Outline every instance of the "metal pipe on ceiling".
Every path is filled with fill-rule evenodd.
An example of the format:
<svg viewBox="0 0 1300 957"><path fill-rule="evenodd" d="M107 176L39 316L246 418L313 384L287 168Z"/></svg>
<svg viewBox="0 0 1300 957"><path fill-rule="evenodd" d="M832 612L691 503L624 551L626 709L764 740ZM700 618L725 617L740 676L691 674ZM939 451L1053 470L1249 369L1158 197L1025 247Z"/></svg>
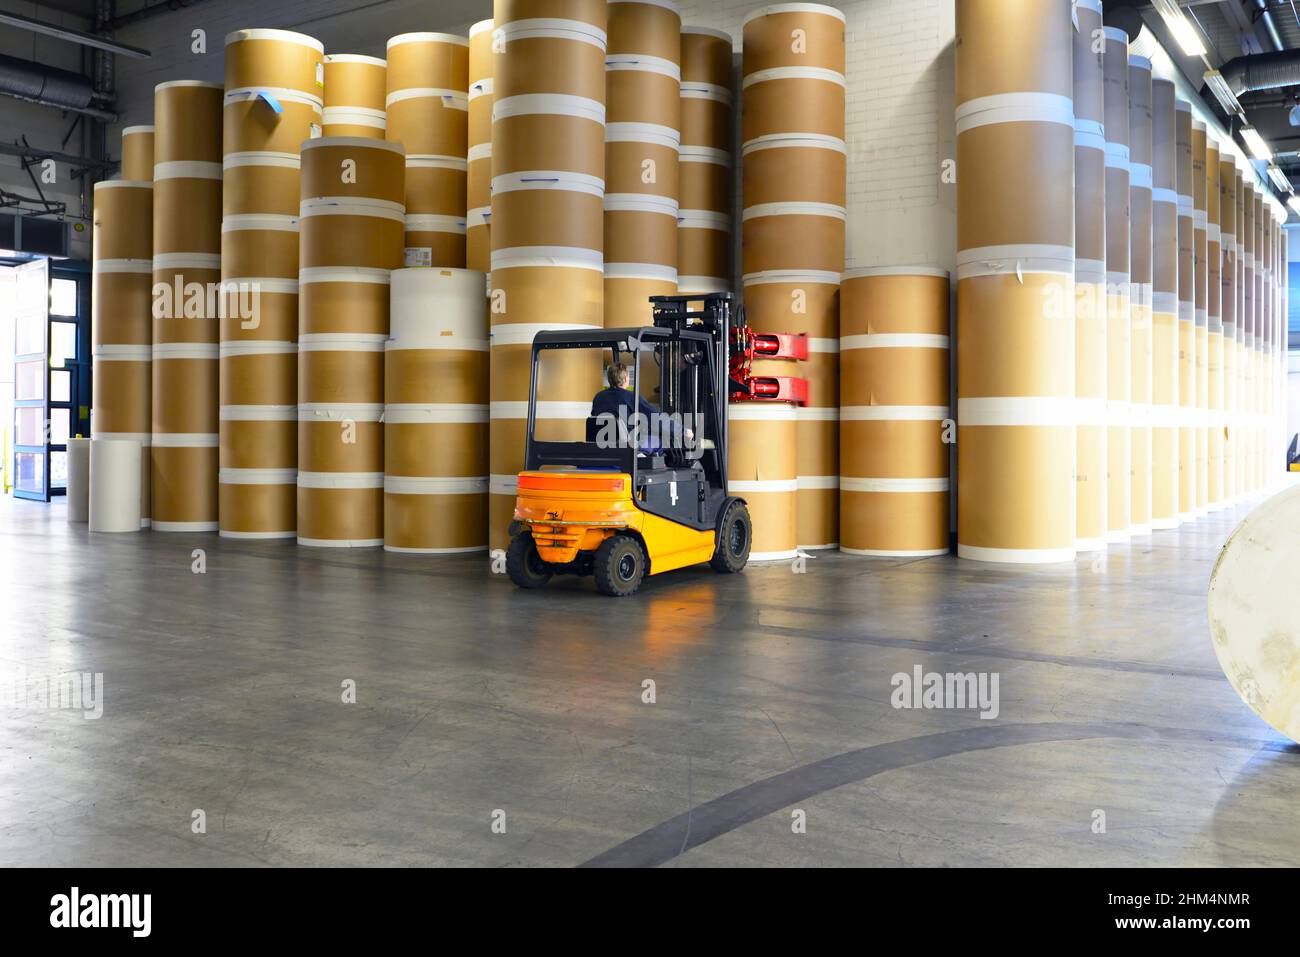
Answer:
<svg viewBox="0 0 1300 957"><path fill-rule="evenodd" d="M17 14L0 11L0 23L111 53L144 60L151 57L150 51L93 34L80 31Z"/></svg>

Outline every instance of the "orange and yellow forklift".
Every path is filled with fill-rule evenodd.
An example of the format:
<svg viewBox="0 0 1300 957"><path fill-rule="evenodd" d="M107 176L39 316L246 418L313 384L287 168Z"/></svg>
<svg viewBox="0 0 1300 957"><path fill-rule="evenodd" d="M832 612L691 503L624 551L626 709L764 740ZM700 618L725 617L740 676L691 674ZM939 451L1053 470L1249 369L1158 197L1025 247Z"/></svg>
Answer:
<svg viewBox="0 0 1300 957"><path fill-rule="evenodd" d="M617 598L635 593L646 576L707 562L718 573L737 573L746 566L752 541L751 518L744 499L727 494L728 400L807 399L803 379L751 375L753 358L806 358L806 340L799 336L766 336L753 333L736 314L733 294L719 294L651 297L653 325L644 327L540 331L533 342L524 472L520 472L506 565L509 576L519 588L543 588L555 574L592 575L600 592ZM627 409L587 416L584 441L553 441L537 436L539 361L553 350L598 350L606 366L616 363L630 370ZM655 406L640 398L644 393L659 400Z"/></svg>

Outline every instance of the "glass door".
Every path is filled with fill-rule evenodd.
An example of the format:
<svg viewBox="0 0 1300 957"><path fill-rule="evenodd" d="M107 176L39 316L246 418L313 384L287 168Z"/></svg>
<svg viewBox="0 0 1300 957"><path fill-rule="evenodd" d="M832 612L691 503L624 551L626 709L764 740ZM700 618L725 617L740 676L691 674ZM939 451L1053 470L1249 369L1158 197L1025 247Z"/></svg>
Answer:
<svg viewBox="0 0 1300 957"><path fill-rule="evenodd" d="M50 426L48 405L50 393L49 265L46 259L18 265L15 270L14 299L14 496L22 498L49 502L51 492L50 477Z"/></svg>

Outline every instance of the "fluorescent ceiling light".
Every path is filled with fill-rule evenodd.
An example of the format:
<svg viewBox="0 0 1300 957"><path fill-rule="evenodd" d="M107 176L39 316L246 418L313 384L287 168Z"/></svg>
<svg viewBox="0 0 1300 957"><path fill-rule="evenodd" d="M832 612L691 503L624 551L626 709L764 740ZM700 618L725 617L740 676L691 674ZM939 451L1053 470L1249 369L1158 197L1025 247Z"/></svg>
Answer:
<svg viewBox="0 0 1300 957"><path fill-rule="evenodd" d="M1244 115L1244 110L1222 74L1217 69L1204 72L1203 79L1222 107L1228 115Z"/></svg>
<svg viewBox="0 0 1300 957"><path fill-rule="evenodd" d="M1203 56L1206 52L1206 48L1198 32L1187 19L1175 0L1152 0L1152 4L1161 16L1172 35L1187 56Z"/></svg>
<svg viewBox="0 0 1300 957"><path fill-rule="evenodd" d="M1293 192L1293 188L1289 179L1280 167L1274 165L1270 165L1267 170L1269 176L1273 183L1283 192Z"/></svg>
<svg viewBox="0 0 1300 957"><path fill-rule="evenodd" d="M1273 155L1269 146L1262 138L1255 128L1248 126L1244 126L1239 129L1243 140L1255 158L1265 162L1271 161Z"/></svg>

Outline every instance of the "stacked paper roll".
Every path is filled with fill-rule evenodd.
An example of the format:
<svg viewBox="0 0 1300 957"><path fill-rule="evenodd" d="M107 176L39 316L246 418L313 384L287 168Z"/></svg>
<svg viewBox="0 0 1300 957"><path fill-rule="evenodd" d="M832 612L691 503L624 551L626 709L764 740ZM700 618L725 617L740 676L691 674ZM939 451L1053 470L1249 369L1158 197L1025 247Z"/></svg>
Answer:
<svg viewBox="0 0 1300 957"><path fill-rule="evenodd" d="M463 269L403 269L392 272L391 338L385 343L384 472L384 549L391 551L445 554L483 550L487 543L488 463L488 326L483 274Z"/></svg>
<svg viewBox="0 0 1300 957"><path fill-rule="evenodd" d="M1128 59L1129 84L1130 190L1130 224L1131 228L1130 275L1130 532L1135 535L1149 534L1151 530L1152 494L1152 324L1153 302L1152 167L1152 72L1150 59L1131 55Z"/></svg>
<svg viewBox="0 0 1300 957"><path fill-rule="evenodd" d="M466 218L468 127L468 40L464 37L440 33L407 33L388 40L387 140L403 146L406 152L406 181L405 264L412 267L425 266L464 267L466 260Z"/></svg>
<svg viewBox="0 0 1300 957"><path fill-rule="evenodd" d="M840 549L848 553L875 556L925 556L945 554L949 551L949 447L944 440L945 420L949 419L949 276L945 270L919 267L887 267L846 271L841 289L840 386Z"/></svg>
<svg viewBox="0 0 1300 957"><path fill-rule="evenodd" d="M1153 181L1153 287L1151 341L1151 418L1152 488L1151 522L1153 529L1175 528L1179 524L1178 359L1179 272L1177 166L1175 87L1171 81L1156 78L1152 84Z"/></svg>
<svg viewBox="0 0 1300 957"><path fill-rule="evenodd" d="M1041 0L1008 5L1000 0L959 0L957 10L958 293L957 348L958 400L958 552L961 557L996 562L1037 563L1069 561L1076 555L1074 381L1074 130L1071 5ZM1127 97L1117 130L1112 131L1112 53L1108 35L1106 55L1106 135L1109 142L1127 126ZM1107 169L1108 230L1121 225L1127 248L1128 220L1110 221L1111 169ZM1124 49L1121 76L1127 76L1127 53Z"/></svg>
<svg viewBox="0 0 1300 957"><path fill-rule="evenodd" d="M1221 411L1216 429L1222 440L1222 505L1230 505L1236 499L1236 470L1237 445L1234 420L1237 398L1236 384L1239 286L1237 280L1241 267L1238 251L1237 186L1235 159L1225 150L1220 155L1220 240L1222 255L1220 304L1222 316Z"/></svg>
<svg viewBox="0 0 1300 957"><path fill-rule="evenodd" d="M1208 458L1208 438L1204 422L1208 399L1208 291L1209 287L1207 177L1208 136L1206 124L1194 118L1192 137L1195 284L1194 293L1194 362L1193 413L1189 422L1191 447L1195 471L1192 510L1197 517L1207 512Z"/></svg>
<svg viewBox="0 0 1300 957"><path fill-rule="evenodd" d="M1128 36L1121 28L1104 27L1104 101L1106 148L1107 312L1107 542L1125 542L1131 534L1131 446L1130 423L1131 380L1131 235L1132 221L1130 209L1131 183L1130 166Z"/></svg>
<svg viewBox="0 0 1300 957"><path fill-rule="evenodd" d="M121 178L130 181L152 181L154 161L154 139L155 127L151 125L137 125L124 128L122 133L121 160Z"/></svg>
<svg viewBox="0 0 1300 957"><path fill-rule="evenodd" d="M300 151L304 141L321 135L324 75L323 46L311 37L283 31L248 29L227 36L222 243L222 278L227 290L227 309L221 323L219 516L222 536L248 538L293 538L296 533L297 416L296 356L298 335Z"/></svg>
<svg viewBox="0 0 1300 957"><path fill-rule="evenodd" d="M1179 360L1178 377L1179 399L1179 521L1192 521L1195 517L1196 483L1195 432L1192 426L1195 402L1195 343L1196 262L1193 150L1193 121L1188 101L1177 99L1175 137L1177 157L1177 185L1179 208L1178 234L1179 240L1179 335L1178 342Z"/></svg>
<svg viewBox="0 0 1300 957"><path fill-rule="evenodd" d="M152 277L156 293L153 314L151 493L153 528L160 531L216 531L217 527L219 316L221 310L222 130L223 91L219 84L188 80L163 83L155 87L155 146Z"/></svg>
<svg viewBox="0 0 1300 957"><path fill-rule="evenodd" d="M652 322L649 297L677 293L678 168L680 141L680 65L681 19L674 0L610 0L608 11L608 41L606 61L606 139L604 217L604 275L605 321L608 326L643 325Z"/></svg>
<svg viewBox="0 0 1300 957"><path fill-rule="evenodd" d="M404 230L405 158L400 144L368 138L326 137L303 144L300 220L300 322L298 342L298 541L301 545L343 547L383 545L384 533L384 456L382 415L384 404L384 345L389 333L390 270L401 268Z"/></svg>
<svg viewBox="0 0 1300 957"><path fill-rule="evenodd" d="M346 136L384 138L386 130L386 86L387 62L381 58L352 54L331 54L323 58L325 81L322 118L322 133L326 136Z"/></svg>
<svg viewBox="0 0 1300 957"><path fill-rule="evenodd" d="M1222 416L1223 386L1222 231L1221 223L1220 152L1217 139L1207 138L1206 174L1207 244L1206 275L1207 283L1207 333L1205 339L1205 368L1206 390L1201 429L1206 434L1206 478L1204 499L1207 510L1213 511L1223 507L1224 458Z"/></svg>
<svg viewBox="0 0 1300 957"><path fill-rule="evenodd" d="M1254 417L1256 413L1256 378L1257 352L1254 345L1258 327L1257 300L1257 207L1251 173L1243 170L1243 197L1244 229L1243 252L1244 257L1243 294L1244 324L1243 328L1241 385L1244 397L1240 419L1240 429L1243 440L1243 453L1241 466L1241 492L1248 497L1256 491L1254 470L1257 450Z"/></svg>
<svg viewBox="0 0 1300 957"><path fill-rule="evenodd" d="M1075 7L1079 25L1074 37L1075 181L1075 239L1077 250L1075 265L1075 389L1077 412L1076 460L1076 547L1081 553L1105 548L1106 512L1106 202L1106 146L1104 130L1104 49L1097 49L1091 39L1102 26L1100 0L1081 0Z"/></svg>
<svg viewBox="0 0 1300 957"><path fill-rule="evenodd" d="M1235 501L1240 501L1247 495L1246 466L1249 453L1249 438L1244 424L1249 403L1246 382L1249 365L1249 354L1246 346L1250 321L1247 305L1250 298L1248 279L1246 199L1249 193L1247 164L1237 157L1234 172L1236 199L1237 240L1235 244L1237 256L1236 280L1237 284L1236 304L1238 315L1234 347L1236 362L1234 389L1235 398L1234 413L1229 426L1229 436L1234 448L1234 475Z"/></svg>
<svg viewBox="0 0 1300 957"><path fill-rule="evenodd" d="M681 141L678 183L678 287L681 292L730 292L733 280L732 260L733 232L731 170L734 97L732 90L732 37L725 32L697 26L683 26L680 45L681 79Z"/></svg>
<svg viewBox="0 0 1300 957"><path fill-rule="evenodd" d="M134 440L147 450L151 441L152 273L152 220L153 186L149 181L109 180L95 184L92 241L92 431L94 438ZM147 454L141 457L140 500L141 523L150 522L149 462Z"/></svg>
<svg viewBox="0 0 1300 957"><path fill-rule="evenodd" d="M606 3L592 0L497 0L494 11L495 37L491 221L491 485L489 542L493 548L506 545L524 453L532 339L541 329L599 327L603 322L603 227L604 223ZM538 432L554 440L582 440L593 394L599 389L600 367L594 356L580 352L567 355L548 354L539 381Z"/></svg>
<svg viewBox="0 0 1300 957"><path fill-rule="evenodd" d="M490 231L492 156L493 56L492 46L493 21L489 19L475 23L470 27L468 66L468 163L466 224L467 228L466 263L469 269L486 273L490 268Z"/></svg>
<svg viewBox="0 0 1300 957"><path fill-rule="evenodd" d="M783 509L795 510L794 538L771 546L775 554L837 545L839 529L838 454L838 286L844 263L846 152L844 141L845 68L844 13L822 4L794 3L763 7L747 16L744 23L742 136L743 176L742 252L747 322L759 332L802 333L808 337L810 357L796 372L809 382L809 403L796 411L796 492L767 495L778 511L769 517L755 510L756 541L765 520L775 527L789 527ZM728 473L731 480L765 481L732 468Z"/></svg>

